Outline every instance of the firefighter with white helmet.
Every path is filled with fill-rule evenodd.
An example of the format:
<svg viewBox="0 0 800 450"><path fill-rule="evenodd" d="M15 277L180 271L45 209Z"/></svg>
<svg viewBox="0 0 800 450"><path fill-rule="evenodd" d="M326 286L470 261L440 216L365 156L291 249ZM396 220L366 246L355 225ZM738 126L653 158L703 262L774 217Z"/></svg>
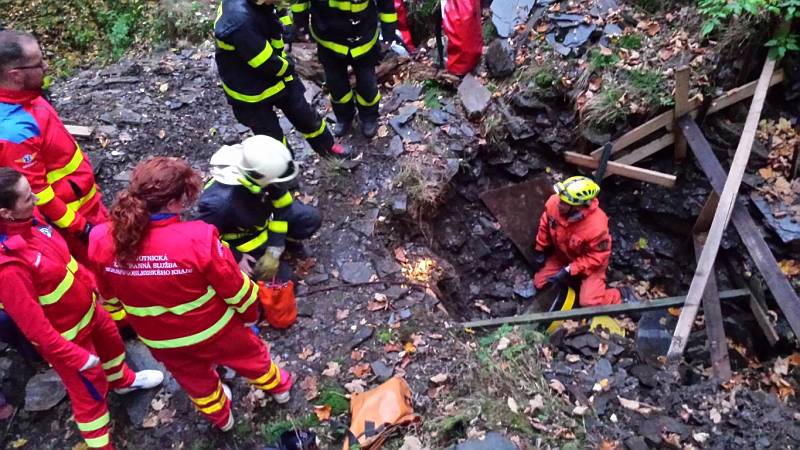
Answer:
<svg viewBox="0 0 800 450"><path fill-rule="evenodd" d="M206 186L200 198L196 218L217 226L223 240L228 243L242 269L263 279L279 278L285 280L291 276L287 266L279 275L280 258L288 243L295 246L298 241L310 237L321 226L321 215L317 209L292 198L285 185L299 174L299 167L284 144L268 136L256 135L245 140L240 144L220 148L210 159L212 179Z"/></svg>

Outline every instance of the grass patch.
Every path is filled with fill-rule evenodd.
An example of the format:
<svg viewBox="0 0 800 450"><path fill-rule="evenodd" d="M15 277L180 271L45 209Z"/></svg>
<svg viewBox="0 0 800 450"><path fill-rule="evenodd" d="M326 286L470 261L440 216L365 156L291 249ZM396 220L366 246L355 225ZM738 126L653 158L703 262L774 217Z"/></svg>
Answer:
<svg viewBox="0 0 800 450"><path fill-rule="evenodd" d="M626 113L624 109L618 104L625 92L619 86L612 84L606 84L599 93L588 100L584 106L582 120L585 126L601 131L609 131L616 121L624 117Z"/></svg>
<svg viewBox="0 0 800 450"><path fill-rule="evenodd" d="M319 398L315 400L315 404L326 405L331 405L331 413L334 417L348 412L350 408L350 402L344 389L337 385L326 385L321 389Z"/></svg>
<svg viewBox="0 0 800 450"><path fill-rule="evenodd" d="M433 211L438 206L445 191L447 185L444 181L444 168L426 162L418 159L405 159L400 163L399 172L394 176L392 185L406 192L409 202L409 209L413 217L420 218Z"/></svg>
<svg viewBox="0 0 800 450"><path fill-rule="evenodd" d="M637 50L641 49L643 46L643 40L642 36L634 33L626 34L620 37L619 46L624 49Z"/></svg>
<svg viewBox="0 0 800 450"><path fill-rule="evenodd" d="M440 99L447 93L446 89L438 82L434 80L426 80L423 88L424 92L423 101L426 107L433 109L438 109L442 107Z"/></svg>
<svg viewBox="0 0 800 450"><path fill-rule="evenodd" d="M592 49L589 53L587 60L590 70L597 70L602 69L613 66L620 61L619 55L615 53L608 55L603 54L599 49Z"/></svg>
<svg viewBox="0 0 800 450"><path fill-rule="evenodd" d="M265 443L272 445L276 444L281 434L287 431L297 429L307 429L319 426L320 424L319 420L316 415L312 413L295 420L283 420L270 423L262 426L262 435L265 439Z"/></svg>
<svg viewBox="0 0 800 450"><path fill-rule="evenodd" d="M660 107L673 105L674 101L668 90L666 80L662 72L650 69L635 69L627 72L628 82L633 96L641 99L649 108L654 110Z"/></svg>
<svg viewBox="0 0 800 450"><path fill-rule="evenodd" d="M393 334L391 330L389 329L383 329L378 332L377 338L380 343L385 344L386 344L390 343L393 339Z"/></svg>

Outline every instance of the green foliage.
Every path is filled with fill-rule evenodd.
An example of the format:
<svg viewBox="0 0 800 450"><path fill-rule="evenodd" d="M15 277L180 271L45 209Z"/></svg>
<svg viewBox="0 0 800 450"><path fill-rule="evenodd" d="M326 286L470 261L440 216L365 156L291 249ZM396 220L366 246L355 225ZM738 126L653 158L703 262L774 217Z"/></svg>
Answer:
<svg viewBox="0 0 800 450"><path fill-rule="evenodd" d="M642 40L643 40L642 36L637 34L632 33L624 35L620 38L619 45L621 48L633 50L638 50L642 48L643 44Z"/></svg>
<svg viewBox="0 0 800 450"><path fill-rule="evenodd" d="M534 78L534 82L536 86L542 89L546 89L551 87L555 84L557 80L557 76L554 72L547 70L540 70L535 74Z"/></svg>
<svg viewBox="0 0 800 450"><path fill-rule="evenodd" d="M441 108L441 103L439 98L444 95L446 91L441 85L441 84L434 80L426 80L424 86L424 98L423 100L426 107L431 108Z"/></svg>
<svg viewBox="0 0 800 450"><path fill-rule="evenodd" d="M601 69L615 65L620 59L619 55L615 53L608 55L604 55L600 50L596 49L592 49L589 54L587 59L589 66L591 70L596 70Z"/></svg>
<svg viewBox="0 0 800 450"><path fill-rule="evenodd" d="M262 433L266 444L276 444L281 434L287 431L295 429L306 429L316 427L320 425L319 420L315 414L310 414L295 421L293 420L283 420L270 423L262 426Z"/></svg>
<svg viewBox="0 0 800 450"><path fill-rule="evenodd" d="M783 58L788 51L795 51L800 50L800 36L795 33L791 33L786 30L780 30L773 39L770 40L764 45L770 48L769 55L772 59L778 59Z"/></svg>
<svg viewBox="0 0 800 450"><path fill-rule="evenodd" d="M334 417L348 412L350 407L350 402L346 396L346 392L341 387L334 385L326 386L321 389L320 397L315 402L315 404L327 405L331 406L331 412Z"/></svg>
<svg viewBox="0 0 800 450"><path fill-rule="evenodd" d="M379 332L377 338L379 342L384 343L382 344L387 344L392 341L393 335L392 336L392 331L389 329L384 329L380 331Z"/></svg>
<svg viewBox="0 0 800 450"><path fill-rule="evenodd" d="M662 72L650 69L635 69L628 72L628 83L634 97L641 98L646 105L652 109L673 104L673 100L668 90L666 80Z"/></svg>
<svg viewBox="0 0 800 450"><path fill-rule="evenodd" d="M496 29L493 22L489 20L483 21L482 30L482 34L484 42L489 42L498 36Z"/></svg>
<svg viewBox="0 0 800 450"><path fill-rule="evenodd" d="M625 110L619 105L619 101L625 92L618 86L613 84L606 84L599 93L588 100L583 111L583 121L586 126L601 131L607 131L611 129L615 122L625 116Z"/></svg>
<svg viewBox="0 0 800 450"><path fill-rule="evenodd" d="M162 0L160 13L155 17L153 27L155 40L171 44L181 39L185 39L191 42L198 42L211 36L213 29L213 9L203 2L191 0Z"/></svg>

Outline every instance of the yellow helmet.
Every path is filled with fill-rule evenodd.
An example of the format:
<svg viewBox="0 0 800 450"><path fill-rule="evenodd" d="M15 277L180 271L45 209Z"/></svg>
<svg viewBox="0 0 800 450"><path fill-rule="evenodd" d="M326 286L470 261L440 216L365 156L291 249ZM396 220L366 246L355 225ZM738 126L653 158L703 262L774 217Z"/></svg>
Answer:
<svg viewBox="0 0 800 450"><path fill-rule="evenodd" d="M562 201L570 205L577 206L581 206L588 205L598 194L600 190L600 186L596 182L589 178L584 176L573 176L561 182L556 183L554 186L555 191L559 196Z"/></svg>

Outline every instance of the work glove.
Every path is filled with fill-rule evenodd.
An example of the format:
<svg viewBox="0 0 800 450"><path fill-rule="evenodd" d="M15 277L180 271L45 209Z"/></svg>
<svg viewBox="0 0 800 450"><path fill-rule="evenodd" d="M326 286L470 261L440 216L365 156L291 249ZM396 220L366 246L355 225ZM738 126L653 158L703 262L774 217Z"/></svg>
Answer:
<svg viewBox="0 0 800 450"><path fill-rule="evenodd" d="M553 284L560 283L566 280L570 275L570 266L566 266L555 274L549 277L547 280L548 283Z"/></svg>
<svg viewBox="0 0 800 450"><path fill-rule="evenodd" d="M536 273L542 268L546 260L546 255L544 251L534 250L533 259L532 264L533 272Z"/></svg>
<svg viewBox="0 0 800 450"><path fill-rule="evenodd" d="M259 280L265 281L270 280L276 276L279 268L281 255L284 249L283 247L267 247L267 248L263 256L257 261L254 273Z"/></svg>
<svg viewBox="0 0 800 450"><path fill-rule="evenodd" d="M256 262L256 259L252 256L248 254L242 254L239 262L239 266L241 270L249 276L253 276L253 266Z"/></svg>
<svg viewBox="0 0 800 450"><path fill-rule="evenodd" d="M100 361L99 357L95 355L91 354L90 353L89 357L86 362L78 371L83 372L99 365Z"/></svg>

